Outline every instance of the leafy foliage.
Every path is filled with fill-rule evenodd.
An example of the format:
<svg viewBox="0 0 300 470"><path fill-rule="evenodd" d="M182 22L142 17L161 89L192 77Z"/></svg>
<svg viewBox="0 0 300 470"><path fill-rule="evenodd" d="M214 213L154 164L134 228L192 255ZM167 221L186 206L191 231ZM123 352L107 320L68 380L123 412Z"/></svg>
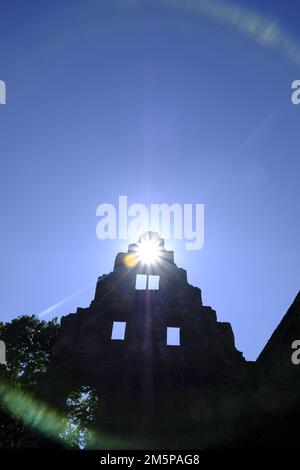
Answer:
<svg viewBox="0 0 300 470"><path fill-rule="evenodd" d="M98 403L98 398L94 390L87 386L82 386L77 390L72 392L67 399L67 410L65 420L66 425L65 430L61 437L67 441L69 446L77 448L84 448L89 447L92 443L93 438L92 427L95 423L96 414Z"/></svg>
<svg viewBox="0 0 300 470"><path fill-rule="evenodd" d="M15 389L23 390L28 393L32 393L34 386L45 371L49 362L52 346L59 326L56 319L46 322L33 315L28 317L24 315L6 323L0 322L0 339L5 342L7 351L7 365L0 365L0 381ZM0 448L15 448L20 447L24 432L24 428L21 422L9 414L0 403Z"/></svg>

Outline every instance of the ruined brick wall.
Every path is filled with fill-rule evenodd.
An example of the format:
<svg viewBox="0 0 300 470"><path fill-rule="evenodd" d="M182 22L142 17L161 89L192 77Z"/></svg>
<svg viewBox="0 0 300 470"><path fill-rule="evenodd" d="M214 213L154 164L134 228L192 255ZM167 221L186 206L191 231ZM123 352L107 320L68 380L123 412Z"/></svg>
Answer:
<svg viewBox="0 0 300 470"><path fill-rule="evenodd" d="M206 390L215 384L237 381L247 365L243 357L235 347L231 324L218 322L214 310L202 304L201 291L187 282L186 272L175 265L173 253L165 250L162 240L161 262L148 266L139 263L131 267L126 267L126 255L134 253L135 245L130 245L128 253L117 254L114 271L99 278L96 288L95 297L89 308L79 308L76 313L63 317L53 352L52 360L44 381L40 384L39 391L40 396L57 408L63 410L66 396L73 389L82 385L89 385L95 388L100 397L99 426L120 426L120 415L123 423L140 423L161 414L161 403L165 407L177 401L177 407L184 411L189 390ZM159 290L136 290L136 274L159 275ZM113 322L126 322L125 340L111 340ZM167 327L180 327L180 346L167 345Z"/></svg>

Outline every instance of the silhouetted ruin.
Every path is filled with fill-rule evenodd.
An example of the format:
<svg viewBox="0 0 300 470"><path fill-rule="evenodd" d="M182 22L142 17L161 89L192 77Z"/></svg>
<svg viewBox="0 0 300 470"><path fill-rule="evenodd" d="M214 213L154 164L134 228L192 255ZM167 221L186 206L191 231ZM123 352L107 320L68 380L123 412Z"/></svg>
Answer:
<svg viewBox="0 0 300 470"><path fill-rule="evenodd" d="M37 390L37 396L56 410L64 412L68 395L82 386L87 386L94 390L99 400L96 419L97 430L121 437L126 447L142 437L151 448L204 448L266 447L271 444L275 430L273 426L277 418L295 413L299 394L299 371L290 361L291 343L297 333L300 339L299 294L284 324L277 329L256 363L246 361L241 353L235 348L234 337L230 323L218 322L216 313L211 307L202 305L201 290L188 284L186 271L176 266L173 252L165 249L163 240L155 232L149 232L140 238L139 243L146 239L154 240L159 248L159 262L146 264L136 257L138 244L129 245L128 253L119 253L116 257L114 269L110 274L99 277L94 298L89 308L78 308L76 313L63 317L48 370ZM46 445L41 438L39 446Z"/></svg>

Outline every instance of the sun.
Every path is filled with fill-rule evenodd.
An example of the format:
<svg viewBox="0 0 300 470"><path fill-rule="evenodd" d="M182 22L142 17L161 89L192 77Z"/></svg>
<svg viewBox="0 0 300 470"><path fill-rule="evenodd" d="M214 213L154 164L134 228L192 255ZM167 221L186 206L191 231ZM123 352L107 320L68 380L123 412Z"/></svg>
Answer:
<svg viewBox="0 0 300 470"><path fill-rule="evenodd" d="M159 260L161 252L161 249L157 241L151 240L152 239L147 239L140 242L137 247L137 255L138 261L148 265L157 263Z"/></svg>

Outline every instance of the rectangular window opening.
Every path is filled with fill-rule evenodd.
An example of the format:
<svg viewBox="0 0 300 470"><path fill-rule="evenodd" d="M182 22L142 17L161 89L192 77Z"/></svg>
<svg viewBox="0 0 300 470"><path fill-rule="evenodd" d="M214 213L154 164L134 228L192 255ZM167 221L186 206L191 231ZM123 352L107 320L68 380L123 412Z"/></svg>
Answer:
<svg viewBox="0 0 300 470"><path fill-rule="evenodd" d="M178 327L167 327L167 345L172 346L180 346L180 328Z"/></svg>
<svg viewBox="0 0 300 470"><path fill-rule="evenodd" d="M122 322L114 321L113 323L111 339L114 340L124 340L125 338L125 336L126 322Z"/></svg>
<svg viewBox="0 0 300 470"><path fill-rule="evenodd" d="M148 290L159 290L159 280L160 276L158 275L149 275L148 278Z"/></svg>
<svg viewBox="0 0 300 470"><path fill-rule="evenodd" d="M157 275L136 274L136 278L135 289L138 290L159 290L159 281L160 277L161 276Z"/></svg>
<svg viewBox="0 0 300 470"><path fill-rule="evenodd" d="M135 289L138 290L146 290L147 286L147 275L143 274L137 274L136 276L136 280Z"/></svg>

